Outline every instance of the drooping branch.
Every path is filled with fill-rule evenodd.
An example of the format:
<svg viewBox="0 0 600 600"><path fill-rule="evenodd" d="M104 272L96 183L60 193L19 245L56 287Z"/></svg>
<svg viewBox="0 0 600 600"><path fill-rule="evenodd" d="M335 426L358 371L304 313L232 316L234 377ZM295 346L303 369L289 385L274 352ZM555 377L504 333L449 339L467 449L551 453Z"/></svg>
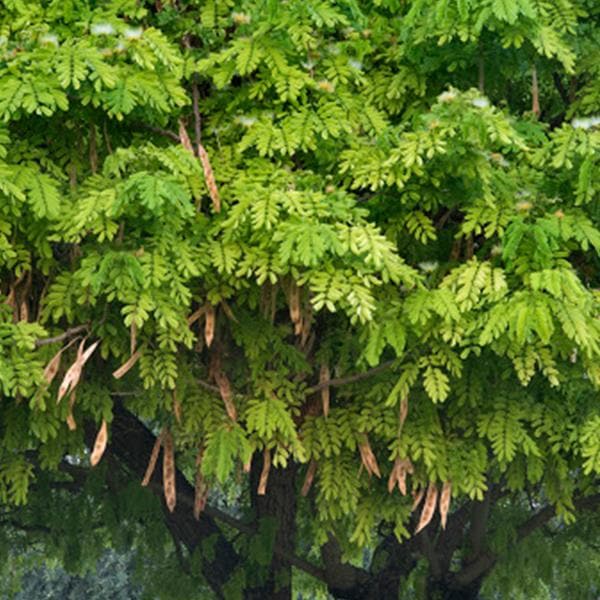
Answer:
<svg viewBox="0 0 600 600"><path fill-rule="evenodd" d="M61 342L77 335L84 332L89 331L89 325L81 325L74 327L68 329L61 334L52 337L40 339L35 342L36 347L40 347L51 344Z"/></svg>
<svg viewBox="0 0 600 600"><path fill-rule="evenodd" d="M330 379L319 383L307 389L306 392L309 395L331 386L337 386L337 387L364 380L373 376L386 370L396 362L395 360L390 360L368 370L364 372L342 377Z"/></svg>

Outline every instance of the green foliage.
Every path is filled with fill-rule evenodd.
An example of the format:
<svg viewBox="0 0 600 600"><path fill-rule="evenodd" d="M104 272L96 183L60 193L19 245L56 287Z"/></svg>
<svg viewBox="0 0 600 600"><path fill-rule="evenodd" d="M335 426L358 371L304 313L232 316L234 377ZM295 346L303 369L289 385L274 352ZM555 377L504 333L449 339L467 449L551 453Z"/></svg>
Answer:
<svg viewBox="0 0 600 600"><path fill-rule="evenodd" d="M110 419L115 398L153 427L173 431L180 467L191 477L192 459L202 447L201 472L211 490L225 490L255 455L271 456L273 469L317 467L309 500L299 502L297 519L312 535L307 552L317 550L334 531L346 557L378 543L377 533L388 527L399 541L411 537L411 500L389 494L384 483L396 460L409 460L408 492L452 481L453 508L499 487L508 495L529 493L570 522L575 516L575 499L596 492L600 470L600 409L596 400L600 378L600 216L597 178L600 170L599 10L592 0L458 0L291 1L63 2L0 0L0 449L0 503L24 504L41 470L56 470L66 455L85 456L82 423ZM60 383L82 348L100 344L84 366L74 395L55 401ZM46 368L60 350L61 362L52 378ZM230 589L240 587L249 573L235 573ZM112 375L124 362L129 368L122 378ZM243 493L238 500L244 513L250 507Z"/></svg>

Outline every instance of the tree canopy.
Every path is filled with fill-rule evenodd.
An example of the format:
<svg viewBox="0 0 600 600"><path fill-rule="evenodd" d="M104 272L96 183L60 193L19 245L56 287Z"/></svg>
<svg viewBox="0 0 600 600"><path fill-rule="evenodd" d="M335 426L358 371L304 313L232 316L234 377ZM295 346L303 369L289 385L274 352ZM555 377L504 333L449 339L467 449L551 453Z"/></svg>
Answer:
<svg viewBox="0 0 600 600"><path fill-rule="evenodd" d="M600 152L600 6L596 0L154 0L0 0L0 498L6 530L3 547L50 539L62 561L74 569L101 556L105 545L140 548L140 565L166 598L291 598L299 589L340 598L474 598L529 581L550 581L558 558L595 557L568 586L571 599L597 590L598 552L586 545L598 525L593 511L600 501L600 277ZM560 538L561 552L538 550Z"/></svg>

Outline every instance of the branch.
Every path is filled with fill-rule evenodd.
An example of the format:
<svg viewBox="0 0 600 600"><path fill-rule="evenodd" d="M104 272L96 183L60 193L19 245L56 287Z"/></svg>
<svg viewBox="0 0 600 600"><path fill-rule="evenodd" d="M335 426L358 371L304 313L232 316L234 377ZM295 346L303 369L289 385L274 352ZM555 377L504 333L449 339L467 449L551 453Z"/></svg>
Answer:
<svg viewBox="0 0 600 600"><path fill-rule="evenodd" d="M194 78L192 85L192 102L194 118L195 140L197 148L201 145L201 117L199 109L199 91L196 79Z"/></svg>
<svg viewBox="0 0 600 600"><path fill-rule="evenodd" d="M81 325L68 329L63 333L53 337L36 340L35 345L37 347L39 347L63 341L78 334L89 330L89 325Z"/></svg>
<svg viewBox="0 0 600 600"><path fill-rule="evenodd" d="M143 128L173 140L179 143L180 140L178 134L172 131L142 123L138 125Z"/></svg>
<svg viewBox="0 0 600 600"><path fill-rule="evenodd" d="M365 372L343 377L330 379L311 387L306 390L306 394L312 394L327 387L334 386L341 386L345 385L366 379L383 371L386 370L396 362L395 360L390 360L366 371Z"/></svg>

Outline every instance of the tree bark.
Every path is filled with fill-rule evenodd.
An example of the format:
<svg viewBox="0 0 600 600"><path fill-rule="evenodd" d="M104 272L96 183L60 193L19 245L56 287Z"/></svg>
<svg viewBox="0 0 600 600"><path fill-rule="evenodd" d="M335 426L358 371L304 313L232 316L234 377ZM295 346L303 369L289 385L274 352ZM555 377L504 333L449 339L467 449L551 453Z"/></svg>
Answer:
<svg viewBox="0 0 600 600"><path fill-rule="evenodd" d="M250 477L252 507L260 530L266 526L275 528L272 545L288 555L294 555L296 535L296 495L295 482L297 466L291 463L285 468L270 468L265 495L259 495L257 491L263 465L261 456L256 454L252 462ZM246 590L244 594L245 600L292 600L292 566L280 553L273 552L269 564L264 568L256 571L258 581L254 581Z"/></svg>

